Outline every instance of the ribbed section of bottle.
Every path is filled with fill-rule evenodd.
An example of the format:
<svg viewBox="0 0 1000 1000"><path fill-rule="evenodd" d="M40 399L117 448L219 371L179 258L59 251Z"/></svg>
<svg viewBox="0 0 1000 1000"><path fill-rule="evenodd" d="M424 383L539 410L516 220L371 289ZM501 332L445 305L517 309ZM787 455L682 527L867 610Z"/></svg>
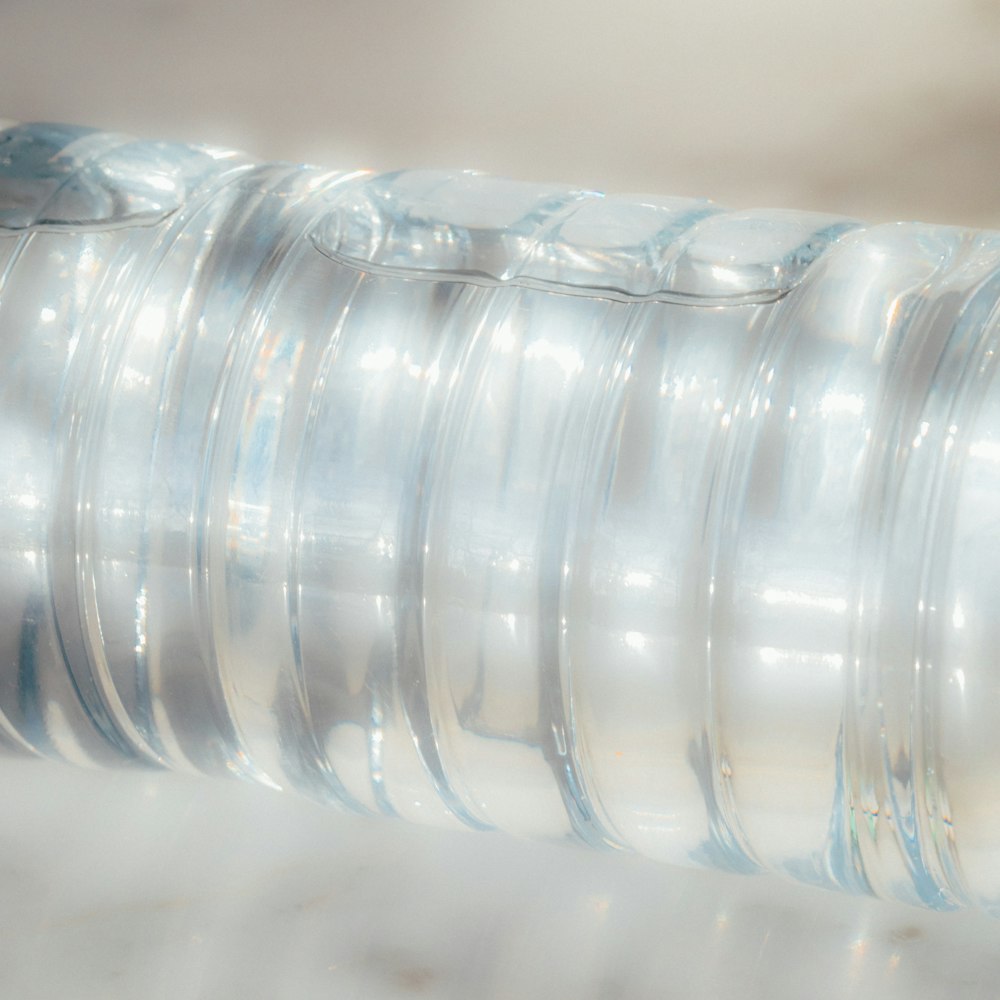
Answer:
<svg viewBox="0 0 1000 1000"><path fill-rule="evenodd" d="M1000 910L1000 656L1000 394L997 383L1000 236L920 225L874 226L792 213L728 213L705 201L607 198L458 174L408 173L380 177L253 163L232 154L39 125L0 131L0 733L4 746L92 765L130 759L173 768L235 773L361 811L627 849L670 862L776 871L802 881L947 908L971 903Z"/></svg>

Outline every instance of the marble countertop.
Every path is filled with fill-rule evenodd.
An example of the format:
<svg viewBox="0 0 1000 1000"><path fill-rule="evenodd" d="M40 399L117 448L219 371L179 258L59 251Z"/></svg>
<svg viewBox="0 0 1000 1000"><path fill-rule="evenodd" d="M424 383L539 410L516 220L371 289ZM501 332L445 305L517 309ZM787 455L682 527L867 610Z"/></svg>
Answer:
<svg viewBox="0 0 1000 1000"><path fill-rule="evenodd" d="M565 846L522 842L502 835L432 831L395 821L354 818L298 797L239 782L144 772L95 772L33 761L7 761L2 768L6 802L0 827L0 978L4 996L189 1000L196 998L493 998L603 1000L675 997L720 1000L864 997L947 1000L994 997L1000 976L1000 923L978 913L938 913L811 889L773 879L670 868L643 859Z"/></svg>

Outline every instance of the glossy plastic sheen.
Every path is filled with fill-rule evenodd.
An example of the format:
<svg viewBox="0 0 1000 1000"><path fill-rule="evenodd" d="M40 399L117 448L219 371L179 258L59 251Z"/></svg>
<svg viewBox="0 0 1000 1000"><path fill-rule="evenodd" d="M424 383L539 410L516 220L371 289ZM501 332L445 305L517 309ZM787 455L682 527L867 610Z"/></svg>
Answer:
<svg viewBox="0 0 1000 1000"><path fill-rule="evenodd" d="M91 764L130 758L174 768L233 772L350 807L431 822L582 839L671 861L781 872L800 880L946 907L970 902L1000 910L1000 660L1000 394L997 373L1000 236L913 224L874 226L790 212L728 213L705 201L608 197L452 173L350 174L250 161L225 151L148 143L57 126L12 126L0 136L0 724L9 747Z"/></svg>

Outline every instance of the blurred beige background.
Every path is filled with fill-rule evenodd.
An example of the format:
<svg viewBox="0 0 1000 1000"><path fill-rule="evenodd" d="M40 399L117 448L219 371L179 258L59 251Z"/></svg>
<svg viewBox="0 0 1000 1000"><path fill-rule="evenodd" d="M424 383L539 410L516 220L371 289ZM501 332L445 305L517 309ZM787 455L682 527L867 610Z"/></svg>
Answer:
<svg viewBox="0 0 1000 1000"><path fill-rule="evenodd" d="M82 122L146 135L232 143L269 157L320 161L340 166L471 166L516 177L552 180L621 191L707 195L733 205L783 205L843 212L875 219L908 219L1000 226L1000 190L994 176L1000 155L1000 0L753 0L650 0L362 3L331 0L5 0L0 6L0 116Z"/></svg>

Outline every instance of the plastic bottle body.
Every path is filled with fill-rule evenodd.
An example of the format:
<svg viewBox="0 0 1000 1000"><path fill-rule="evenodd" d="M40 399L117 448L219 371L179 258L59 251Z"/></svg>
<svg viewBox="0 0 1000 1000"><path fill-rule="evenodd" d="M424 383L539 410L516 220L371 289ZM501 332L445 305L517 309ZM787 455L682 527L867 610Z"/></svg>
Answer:
<svg viewBox="0 0 1000 1000"><path fill-rule="evenodd" d="M995 384L1000 237L922 225L877 226L789 213L726 213L706 202L608 198L460 175L409 173L379 177L252 163L231 154L22 126L0 135L0 503L2 737L9 746L91 764L127 758L209 772L228 770L356 809L534 836L573 836L675 862L778 871L801 880L943 906L1000 902L1000 854L990 842L1000 791L993 597L999 565L1000 399Z"/></svg>

